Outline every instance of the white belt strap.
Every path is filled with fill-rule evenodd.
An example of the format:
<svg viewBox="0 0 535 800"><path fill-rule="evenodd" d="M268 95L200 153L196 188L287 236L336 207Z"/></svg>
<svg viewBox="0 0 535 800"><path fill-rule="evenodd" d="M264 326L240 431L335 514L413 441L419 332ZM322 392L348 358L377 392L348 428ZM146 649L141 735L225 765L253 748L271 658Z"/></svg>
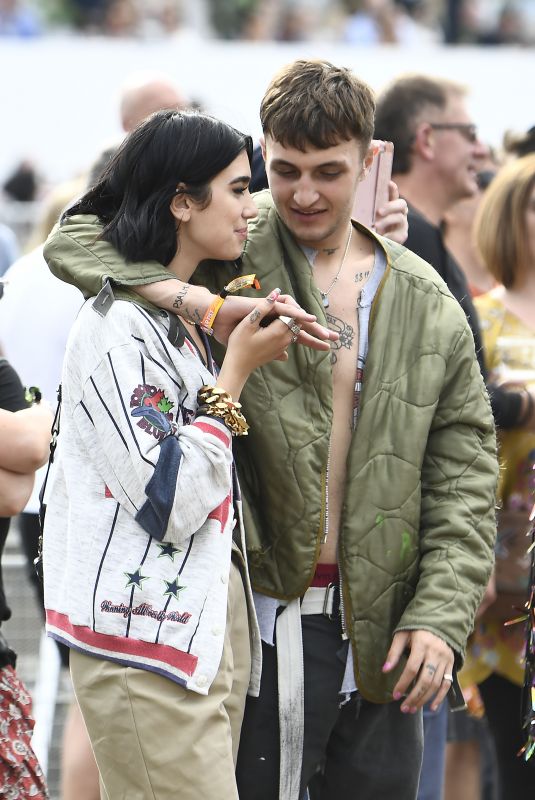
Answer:
<svg viewBox="0 0 535 800"><path fill-rule="evenodd" d="M279 800L299 800L300 783L302 767L304 732L304 675L300 601L297 599L290 602L278 617L276 625L277 649L279 716L280 738L280 767Z"/></svg>
<svg viewBox="0 0 535 800"><path fill-rule="evenodd" d="M321 614L328 617L332 617L334 606L335 593L339 590L334 584L330 584L326 587L309 587L301 600L301 607L300 611L301 615L310 615Z"/></svg>

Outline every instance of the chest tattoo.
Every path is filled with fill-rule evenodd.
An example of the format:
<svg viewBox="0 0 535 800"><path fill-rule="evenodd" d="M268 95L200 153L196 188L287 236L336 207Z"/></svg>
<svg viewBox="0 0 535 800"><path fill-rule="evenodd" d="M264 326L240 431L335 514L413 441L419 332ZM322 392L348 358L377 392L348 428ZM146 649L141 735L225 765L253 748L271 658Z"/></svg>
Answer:
<svg viewBox="0 0 535 800"><path fill-rule="evenodd" d="M352 326L341 319L328 314L327 313L326 317L329 328L339 334L339 340L331 343L331 363L334 364L337 362L337 358L336 351L343 347L349 350L353 347L355 336L355 332Z"/></svg>
<svg viewBox="0 0 535 800"><path fill-rule="evenodd" d="M354 279L355 283L359 283L363 281L368 279L371 273L371 270L368 270L363 272L361 271L356 273Z"/></svg>

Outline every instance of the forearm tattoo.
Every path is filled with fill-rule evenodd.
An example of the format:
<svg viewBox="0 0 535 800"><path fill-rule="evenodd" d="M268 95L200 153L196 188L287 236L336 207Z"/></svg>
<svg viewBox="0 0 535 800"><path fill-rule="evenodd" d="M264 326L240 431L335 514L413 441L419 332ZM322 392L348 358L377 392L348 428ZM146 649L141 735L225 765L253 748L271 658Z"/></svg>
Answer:
<svg viewBox="0 0 535 800"><path fill-rule="evenodd" d="M192 324L200 324L203 315L198 308L191 309L185 305L185 300L190 288L187 284L180 289L173 302L173 309L175 309L179 316L181 316Z"/></svg>
<svg viewBox="0 0 535 800"><path fill-rule="evenodd" d="M331 363L334 365L337 361L337 356L336 351L343 347L350 350L353 346L355 338L355 332L353 327L341 319L328 314L326 316L328 327L339 334L339 339L335 342L331 342Z"/></svg>
<svg viewBox="0 0 535 800"><path fill-rule="evenodd" d="M187 294L190 287L186 285L177 294L173 303L173 308L178 310L182 307Z"/></svg>

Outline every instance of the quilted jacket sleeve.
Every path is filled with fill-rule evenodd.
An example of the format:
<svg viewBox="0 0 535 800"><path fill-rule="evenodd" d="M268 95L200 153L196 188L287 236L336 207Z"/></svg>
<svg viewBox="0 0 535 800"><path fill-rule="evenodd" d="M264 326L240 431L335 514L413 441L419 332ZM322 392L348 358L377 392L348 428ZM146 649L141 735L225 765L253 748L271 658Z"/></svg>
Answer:
<svg viewBox="0 0 535 800"><path fill-rule="evenodd" d="M420 574L414 596L406 608L396 630L425 629L437 634L454 649L460 662L463 658L466 640L473 627L473 620L491 571L496 530L495 515L495 495L498 471L494 424L488 398L474 353L472 337L467 326L461 333L446 364L443 387L432 423L422 469L421 521L420 534Z"/></svg>
<svg viewBox="0 0 535 800"><path fill-rule="evenodd" d="M44 256L52 273L59 279L80 289L86 298L98 294L105 279L109 278L117 287L127 287L146 284L174 278L172 274L156 261L136 262L135 268L123 260L111 244L100 238L103 226L95 216L81 215L69 220L63 225L57 225L51 233L44 247Z"/></svg>

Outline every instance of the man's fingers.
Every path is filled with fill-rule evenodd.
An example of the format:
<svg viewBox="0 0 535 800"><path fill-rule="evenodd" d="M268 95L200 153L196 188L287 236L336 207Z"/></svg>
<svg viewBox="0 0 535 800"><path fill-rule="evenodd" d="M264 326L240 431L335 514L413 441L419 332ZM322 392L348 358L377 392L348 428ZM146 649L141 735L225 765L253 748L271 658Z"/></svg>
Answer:
<svg viewBox="0 0 535 800"><path fill-rule="evenodd" d="M376 218L375 228L378 233L382 235L392 230L399 228L405 224L405 214L401 213L391 214L390 212L386 218Z"/></svg>
<svg viewBox="0 0 535 800"><path fill-rule="evenodd" d="M388 653L384 665L383 663L382 671L386 673L391 671L397 664L402 654L408 643L410 636L410 631L403 631L395 634L392 641L392 644Z"/></svg>
<svg viewBox="0 0 535 800"><path fill-rule="evenodd" d="M298 305L293 297L289 295L280 295L273 306L273 313L279 316L290 316L303 327L298 340L299 343L318 349L325 350L329 348L318 345L322 342L336 341L340 338L338 334L318 322L316 316L307 312Z"/></svg>
<svg viewBox="0 0 535 800"><path fill-rule="evenodd" d="M272 307L272 313L278 316L282 315L291 316L301 323L308 322L313 322L316 320L316 316L307 312L299 306L293 300L292 304L288 301L282 301L282 298L288 298L288 296L280 295ZM290 304L292 308L288 308Z"/></svg>
<svg viewBox="0 0 535 800"><path fill-rule="evenodd" d="M423 651L412 646L410 655L403 671L393 691L393 696L395 700L399 699L409 693L409 688L416 680L422 666L424 655Z"/></svg>
<svg viewBox="0 0 535 800"><path fill-rule="evenodd" d="M301 345L309 347L316 350L325 351L330 350L330 343L322 339L317 338L308 333L302 329L298 337L297 343Z"/></svg>
<svg viewBox="0 0 535 800"><path fill-rule="evenodd" d="M445 699L451 687L451 682L447 679L443 678L441 686L434 699L430 707L433 712L437 711L441 704Z"/></svg>
<svg viewBox="0 0 535 800"><path fill-rule="evenodd" d="M423 664L419 672L419 677L411 691L401 705L401 710L406 713L410 712L413 713L431 699L440 690L443 680L444 668L436 665L431 659L426 659Z"/></svg>
<svg viewBox="0 0 535 800"><path fill-rule="evenodd" d="M389 195L389 199L390 201L395 200L399 198L399 189L397 185L394 181L390 180L389 183L388 189Z"/></svg>
<svg viewBox="0 0 535 800"><path fill-rule="evenodd" d="M410 647L410 655L399 679L393 689L393 700L401 700L401 711L405 713L414 713L427 702L433 700L432 711L437 709L449 690L454 664L454 654L449 645L433 633L423 630L396 633L382 671L387 672L395 667L404 649Z"/></svg>

